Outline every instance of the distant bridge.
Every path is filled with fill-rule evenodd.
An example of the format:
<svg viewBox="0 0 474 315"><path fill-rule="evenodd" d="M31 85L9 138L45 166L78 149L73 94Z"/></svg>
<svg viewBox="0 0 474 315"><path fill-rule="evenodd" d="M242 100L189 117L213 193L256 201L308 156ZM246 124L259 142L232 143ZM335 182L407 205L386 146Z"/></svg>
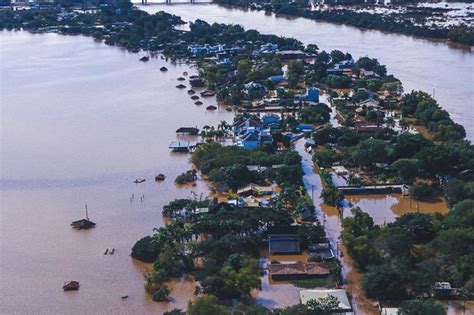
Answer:
<svg viewBox="0 0 474 315"><path fill-rule="evenodd" d="M209 4L213 2L212 0L200 1L202 0L188 0L184 1L180 0L165 0L165 2L152 2L148 3L148 0L141 0L141 4L144 5L162 5L181 4Z"/></svg>

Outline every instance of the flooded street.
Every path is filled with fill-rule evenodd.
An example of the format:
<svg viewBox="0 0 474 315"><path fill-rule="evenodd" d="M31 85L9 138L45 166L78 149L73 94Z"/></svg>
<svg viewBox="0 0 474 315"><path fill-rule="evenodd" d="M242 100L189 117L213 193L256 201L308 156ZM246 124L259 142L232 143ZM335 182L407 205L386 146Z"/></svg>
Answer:
<svg viewBox="0 0 474 315"><path fill-rule="evenodd" d="M336 49L351 53L355 59L364 55L376 58L387 67L388 72L401 80L406 92L420 89L432 94L434 91L435 97L442 107L450 113L454 121L464 126L470 140L474 140L474 103L471 98L474 85L474 53L471 48L449 45L443 42L438 42L396 34L389 34L372 30L362 30L352 27L321 22L300 18L292 18L278 17L264 12L250 11L234 8L228 8L211 4L191 5L187 3L177 5L159 5L139 6L144 10L151 13L162 10L180 16L186 21L201 19L211 23L215 22L239 24L248 29L255 29L266 34L273 34L295 38L306 44L316 44L322 49L329 51Z"/></svg>
<svg viewBox="0 0 474 315"><path fill-rule="evenodd" d="M222 108L211 113L205 106L217 104L213 98L203 98L203 106L196 106L185 90L176 89L177 79L185 71L192 75L197 71L184 64L174 65L153 57L148 63L139 62L140 54L132 54L116 47L110 47L85 37L2 31L0 35L0 100L1 106L0 161L0 231L1 235L0 272L0 314L60 314L66 311L81 314L159 314L174 308L186 308L188 300L193 298L194 286L192 278L170 283L172 303L153 303L143 288L143 273L148 267L130 258L131 248L138 239L153 232L153 228L164 225L160 209L172 199L192 197L193 193L208 195L209 187L199 179L195 187L177 188L174 183L175 176L191 168L188 154L171 153L168 148L170 142L177 139L175 130L183 126L217 125L222 120L232 121L233 114ZM143 8L149 12L163 10L182 16L184 20L204 19L210 22L235 23L264 32L295 37L306 43L316 43L324 50L338 49L353 53L354 57L369 55L388 65L388 70L403 81L406 90L416 89L435 90L436 97L457 123L463 124L470 138L474 138L474 109L470 97L474 81L474 54L466 50L453 48L445 44L398 35L392 35L300 19L279 18L259 12L247 12L210 5L181 5L177 6L150 6ZM416 205L400 195L387 196L359 196L348 198L350 202L368 212L378 224L392 221L401 214L417 210ZM310 155L303 150L303 141L298 141L296 148L303 157L306 187L312 194L320 217L332 242L336 245L340 231L340 220L334 208L323 206L320 199L321 183L318 175L314 174ZM258 296L259 303L272 307L298 303L298 289L288 284L271 286L266 276L262 285L265 291ZM88 204L90 219L97 223L96 229L76 231L69 226L72 221L84 218L84 203ZM352 286L356 299L355 308L361 315L373 311L368 301L360 297L360 287ZM419 212L447 212L446 204L442 201L432 204L419 203ZM359 277L345 254L343 262L347 277L354 283ZM77 292L62 292L63 281L78 280L82 288ZM154 178L159 172L167 175L165 182L155 183ZM107 248L116 250L114 255L103 255ZM136 178L147 179L143 184L133 184ZM170 71L163 73L158 70L165 65ZM343 217L351 214L346 208Z"/></svg>
<svg viewBox="0 0 474 315"><path fill-rule="evenodd" d="M410 201L410 197L405 197L400 194L382 195L368 195L346 196L347 202L343 210L341 219L336 208L331 206L325 205L320 197L322 190L322 183L320 178L314 169L310 154L305 151L304 144L304 140L299 140L295 146L296 151L302 156L302 160L303 170L305 174L303 179L307 190L311 193L316 208L316 212L319 219L325 227L326 233L334 248L344 252L341 261L343 268L343 273L347 279L346 290L351 293L354 311L358 314L379 314L378 309L371 304L375 301L371 301L364 296L360 281L362 275L353 265L351 258L346 252L339 239L342 229L341 224L341 220L351 215L350 211L352 207L359 207L373 218L375 224L383 224L395 221L396 217L412 212L435 213L433 212L447 213L448 209L447 205L444 199L437 200L430 202L422 202ZM460 310L459 305L453 303L449 303L449 314L457 314Z"/></svg>

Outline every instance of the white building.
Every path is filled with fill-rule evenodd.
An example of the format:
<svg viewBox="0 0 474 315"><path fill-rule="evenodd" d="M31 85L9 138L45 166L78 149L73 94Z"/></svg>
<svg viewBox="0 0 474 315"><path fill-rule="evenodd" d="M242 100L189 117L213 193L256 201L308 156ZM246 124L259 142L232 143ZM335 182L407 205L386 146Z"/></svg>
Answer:
<svg viewBox="0 0 474 315"><path fill-rule="evenodd" d="M309 290L300 290L300 299L302 304L307 304L311 300L318 300L323 298L327 298L329 295L335 297L339 301L339 305L340 311L334 313L339 314L352 315L354 314L346 292L345 290L341 289L311 289Z"/></svg>

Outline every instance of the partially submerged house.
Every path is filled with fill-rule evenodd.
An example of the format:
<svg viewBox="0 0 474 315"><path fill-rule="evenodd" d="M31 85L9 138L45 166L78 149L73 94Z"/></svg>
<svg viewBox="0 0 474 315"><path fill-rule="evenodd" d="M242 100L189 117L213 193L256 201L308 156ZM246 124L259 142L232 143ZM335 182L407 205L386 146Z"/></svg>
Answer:
<svg viewBox="0 0 474 315"><path fill-rule="evenodd" d="M433 286L433 293L436 298L449 298L455 296L457 293L455 288L452 288L450 283L448 282L435 282Z"/></svg>
<svg viewBox="0 0 474 315"><path fill-rule="evenodd" d="M266 89L262 84L252 81L245 84L243 89L242 92L244 95L246 99L250 99L250 100L263 97L266 93Z"/></svg>
<svg viewBox="0 0 474 315"><path fill-rule="evenodd" d="M354 124L354 128L357 133L364 134L374 134L382 130L382 127L376 124L372 124L365 121L355 121Z"/></svg>
<svg viewBox="0 0 474 315"><path fill-rule="evenodd" d="M299 50L282 50L275 53L276 55L285 60L288 60L301 59L305 57L305 53L303 51Z"/></svg>
<svg viewBox="0 0 474 315"><path fill-rule="evenodd" d="M313 244L308 246L308 249L311 257L319 257L322 261L331 260L335 258L335 257L334 253L328 240L325 240L324 242Z"/></svg>
<svg viewBox="0 0 474 315"><path fill-rule="evenodd" d="M294 263L284 263L272 264L268 265L269 275L272 280L285 280L304 279L320 277L324 277L330 274L330 267L325 263L309 263L298 262Z"/></svg>
<svg viewBox="0 0 474 315"><path fill-rule="evenodd" d="M172 141L169 146L170 149L175 152L189 152L193 150L196 146L198 144L187 141Z"/></svg>
<svg viewBox="0 0 474 315"><path fill-rule="evenodd" d="M96 223L93 222L88 219L79 219L81 220L73 221L71 224L72 227L78 229L88 229L92 228L96 226Z"/></svg>
<svg viewBox="0 0 474 315"><path fill-rule="evenodd" d="M314 87L309 87L306 89L306 93L303 95L299 95L295 96L295 100L313 103L318 103L319 101L320 91L318 88Z"/></svg>
<svg viewBox="0 0 474 315"><path fill-rule="evenodd" d="M199 129L195 127L181 127L176 130L177 135L178 134L187 135L198 135L199 133Z"/></svg>
<svg viewBox="0 0 474 315"><path fill-rule="evenodd" d="M274 192L274 188L271 186L262 186L252 183L251 183L246 186L238 190L237 193L240 196L255 196L268 195L272 195Z"/></svg>
<svg viewBox="0 0 474 315"><path fill-rule="evenodd" d="M267 144L273 144L273 138L270 132L270 129L265 129L262 123L254 119L247 119L242 122L234 124L233 131L237 138L237 145L243 147L247 149L254 149L262 145Z"/></svg>
<svg viewBox="0 0 474 315"><path fill-rule="evenodd" d="M298 235L294 234L270 234L268 238L269 249L269 253L273 255L274 254L286 255L295 254L299 254L301 251Z"/></svg>
<svg viewBox="0 0 474 315"><path fill-rule="evenodd" d="M299 242L299 239L297 235L287 234L276 234L272 235L269 235L269 241L268 239L269 247L269 254L283 255L300 254L301 250Z"/></svg>

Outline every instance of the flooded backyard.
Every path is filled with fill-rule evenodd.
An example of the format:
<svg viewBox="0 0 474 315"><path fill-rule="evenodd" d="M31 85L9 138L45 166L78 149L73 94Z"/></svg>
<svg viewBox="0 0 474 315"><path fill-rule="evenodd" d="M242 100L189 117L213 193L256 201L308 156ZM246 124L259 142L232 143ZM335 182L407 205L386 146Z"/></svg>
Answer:
<svg viewBox="0 0 474 315"><path fill-rule="evenodd" d="M327 235L333 247L338 249L339 254L344 253L340 257L343 269L343 273L347 283L344 288L353 296L353 307L356 314L379 314L378 310L373 304L375 301L370 300L365 297L360 282L362 275L355 267L350 257L341 243L339 239L342 229L341 224L342 219L351 216L351 207L359 207L373 218L375 224L385 224L395 221L396 217L412 212L435 213L447 213L448 209L446 201L441 198L438 200L417 202L401 194L375 195L355 195L345 196L345 205L341 216L339 211L334 207L325 205L320 197L322 190L322 183L320 178L313 166L311 155L304 149L304 140L301 140L296 143L295 148L302 157L302 162L304 173L304 181L306 189L312 194L313 201L316 207L316 211L318 218L322 224L324 224ZM461 304L456 302L448 302L448 308L449 314L462 314ZM468 304L468 310L474 310L474 304Z"/></svg>

